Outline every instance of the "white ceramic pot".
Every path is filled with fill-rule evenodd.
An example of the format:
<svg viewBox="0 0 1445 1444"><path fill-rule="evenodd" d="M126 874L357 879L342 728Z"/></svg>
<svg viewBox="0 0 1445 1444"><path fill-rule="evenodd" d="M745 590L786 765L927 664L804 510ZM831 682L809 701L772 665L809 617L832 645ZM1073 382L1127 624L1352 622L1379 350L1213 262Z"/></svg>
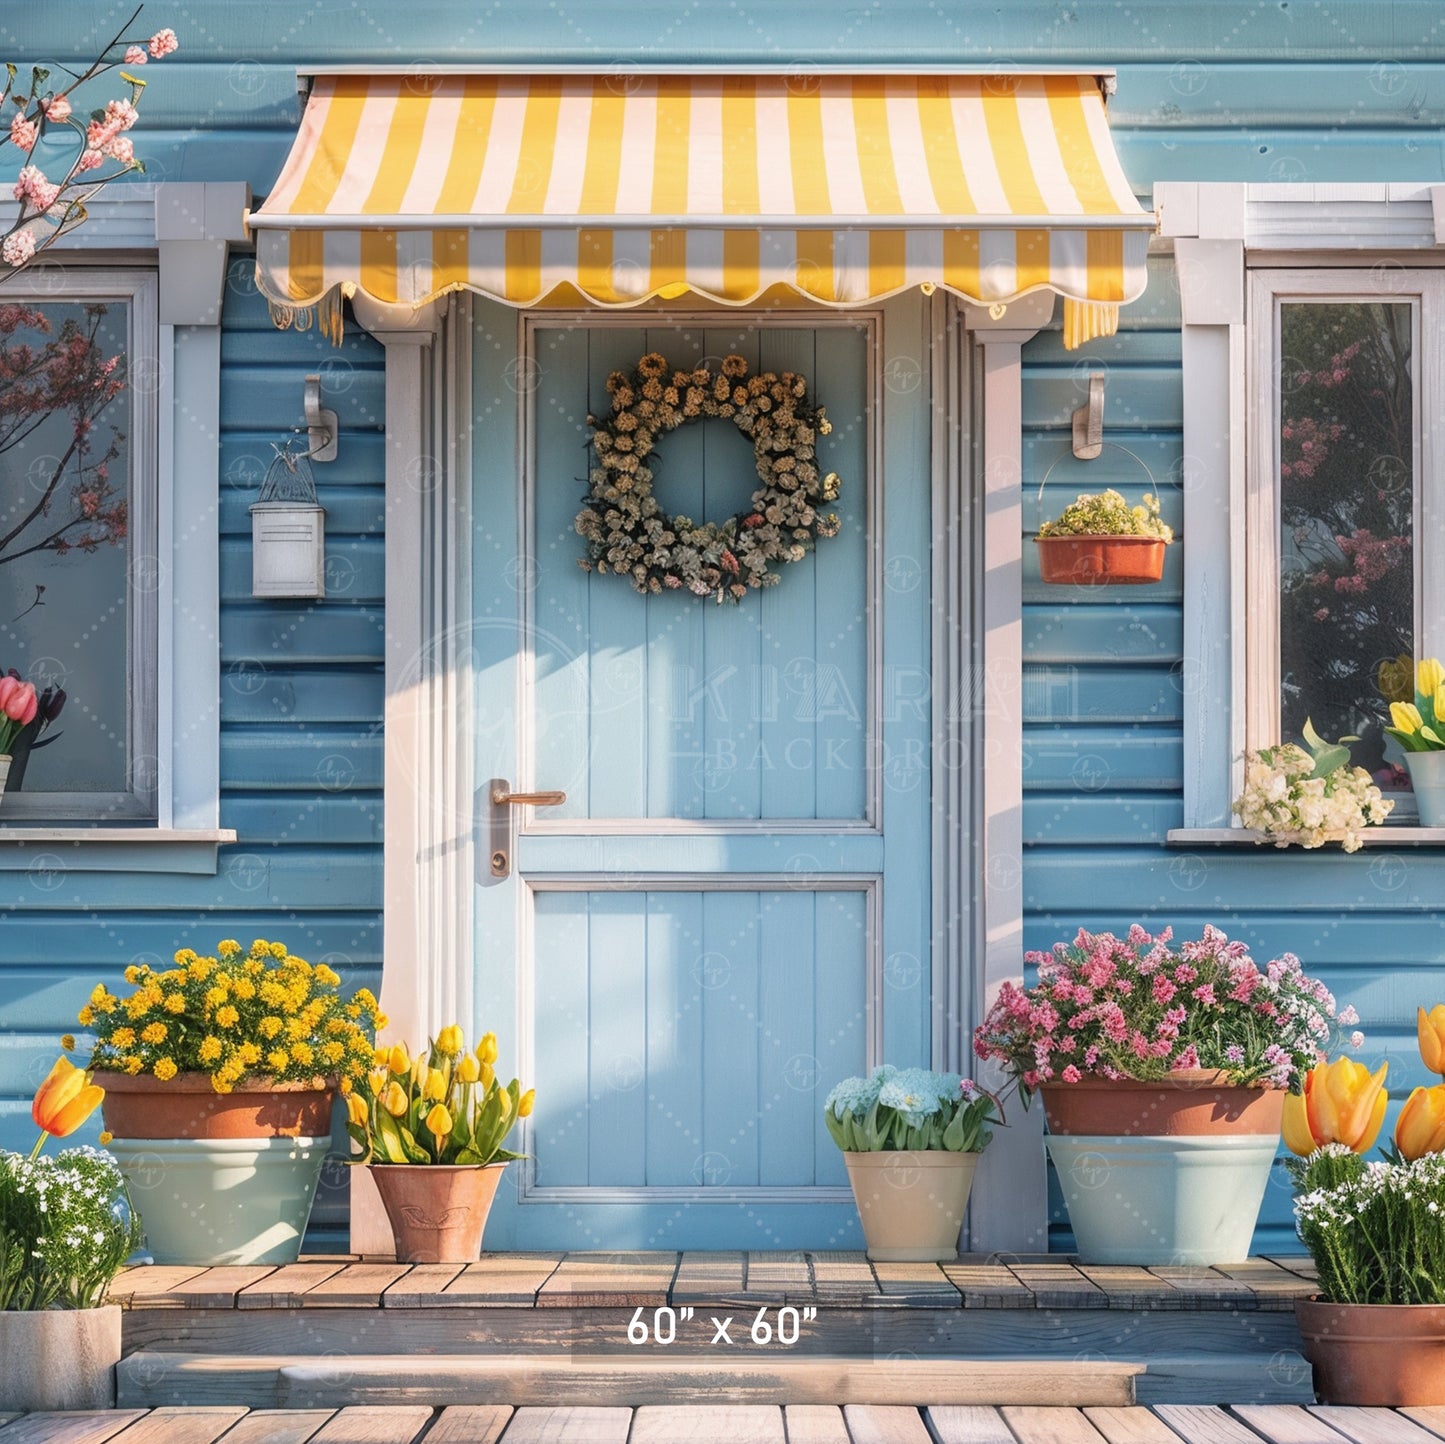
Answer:
<svg viewBox="0 0 1445 1444"><path fill-rule="evenodd" d="M121 1307L107 1304L93 1309L0 1312L0 1411L55 1411L104 1409L114 1407L114 1367L121 1357Z"/></svg>
<svg viewBox="0 0 1445 1444"><path fill-rule="evenodd" d="M331 1145L330 1136L289 1138L147 1139L116 1138L107 1146L124 1172L133 1204L141 1218L149 1251L157 1264L234 1265L291 1263L297 1258L323 1162Z"/></svg>
<svg viewBox="0 0 1445 1444"><path fill-rule="evenodd" d="M8 754L0 754L0 802L3 802L3 796L11 767L12 757Z"/></svg>
<svg viewBox="0 0 1445 1444"><path fill-rule="evenodd" d="M1422 752L1405 752L1405 758L1418 806L1420 826L1445 828L1445 751L1433 750Z"/></svg>
<svg viewBox="0 0 1445 1444"><path fill-rule="evenodd" d="M1065 1197L1079 1255L1087 1263L1146 1266L1222 1264L1246 1260L1278 1144L1277 1135L1150 1136L1050 1134L1045 1140Z"/></svg>
<svg viewBox="0 0 1445 1444"><path fill-rule="evenodd" d="M878 1261L941 1261L957 1258L960 1231L969 1194L980 1154L945 1151L905 1151L844 1152L845 1162L864 1231L868 1258Z"/></svg>

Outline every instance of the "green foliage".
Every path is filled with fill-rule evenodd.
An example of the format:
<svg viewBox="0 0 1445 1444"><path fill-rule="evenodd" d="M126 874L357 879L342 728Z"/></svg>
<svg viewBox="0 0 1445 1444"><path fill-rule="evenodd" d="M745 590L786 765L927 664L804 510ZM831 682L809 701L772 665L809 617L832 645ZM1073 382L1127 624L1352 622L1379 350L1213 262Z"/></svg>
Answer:
<svg viewBox="0 0 1445 1444"><path fill-rule="evenodd" d="M1172 541L1172 529L1160 519L1160 503L1154 494L1144 494L1142 505L1131 508L1120 493L1111 488L1096 494L1082 494L1054 520L1043 523L1039 529L1039 537L1078 535L1143 536Z"/></svg>

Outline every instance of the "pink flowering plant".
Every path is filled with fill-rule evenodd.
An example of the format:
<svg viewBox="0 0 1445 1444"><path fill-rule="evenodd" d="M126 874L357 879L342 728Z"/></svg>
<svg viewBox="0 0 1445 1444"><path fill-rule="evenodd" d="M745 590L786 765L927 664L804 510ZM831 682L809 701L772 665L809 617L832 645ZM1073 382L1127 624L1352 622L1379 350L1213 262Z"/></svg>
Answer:
<svg viewBox="0 0 1445 1444"><path fill-rule="evenodd" d="M1072 943L1058 942L1050 952L1025 955L1038 970L1038 982L1027 989L1006 982L973 1039L978 1057L997 1062L1015 1078L1025 1102L1042 1083L1077 1083L1086 1076L1157 1082L1176 1069L1222 1070L1237 1085L1300 1090L1302 1077L1343 1028L1359 1021L1351 1007L1339 1011L1324 984L1305 975L1298 958L1288 953L1259 969L1243 943L1230 940L1217 928L1207 925L1201 938L1173 946L1170 927L1153 936L1135 924L1124 938L1080 930Z"/></svg>
<svg viewBox="0 0 1445 1444"><path fill-rule="evenodd" d="M179 47L175 32L167 27L145 38L126 39L126 32L141 13L138 7L96 59L79 72L57 64L61 79L55 84L49 67L32 66L28 83L21 81L19 66L6 64L6 82L0 94L0 144L7 142L28 157L12 188L19 211L0 233L0 280L25 266L39 253L86 220L86 202L106 184L124 174L144 170L128 133L134 126L146 81L125 70L118 75L128 92L86 113L77 112L73 97L80 87L122 64L136 68L174 53Z"/></svg>

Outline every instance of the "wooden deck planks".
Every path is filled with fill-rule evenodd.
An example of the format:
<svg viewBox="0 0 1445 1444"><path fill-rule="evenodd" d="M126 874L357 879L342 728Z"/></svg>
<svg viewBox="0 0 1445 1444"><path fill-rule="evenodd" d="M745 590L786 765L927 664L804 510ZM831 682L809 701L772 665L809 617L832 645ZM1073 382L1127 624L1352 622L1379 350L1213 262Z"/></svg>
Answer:
<svg viewBox="0 0 1445 1444"><path fill-rule="evenodd" d="M565 1255L554 1272L538 1290L536 1301L539 1307L656 1307L666 1304L680 1257L675 1253L634 1252L630 1253L572 1253Z"/></svg>
<svg viewBox="0 0 1445 1444"><path fill-rule="evenodd" d="M61 1412L25 1415L0 1428L0 1440L5 1444L104 1444L145 1414L143 1410Z"/></svg>
<svg viewBox="0 0 1445 1444"><path fill-rule="evenodd" d="M1104 1294L1107 1306L1116 1309L1145 1310L1153 1308L1183 1308L1185 1303L1185 1296L1168 1281L1141 1267L1114 1265L1079 1265L1079 1272Z"/></svg>
<svg viewBox="0 0 1445 1444"><path fill-rule="evenodd" d="M540 1254L509 1253L490 1255L462 1270L431 1302L432 1306L530 1307L536 1305L539 1292L554 1273L564 1257L562 1253Z"/></svg>
<svg viewBox="0 0 1445 1444"><path fill-rule="evenodd" d="M186 1266L145 1265L123 1270L113 1282L107 1296L107 1302L125 1305L134 1301L144 1302L146 1306L157 1306L153 1301L181 1284L206 1272L204 1267Z"/></svg>
<svg viewBox="0 0 1445 1444"><path fill-rule="evenodd" d="M1029 1288L1040 1308L1103 1308L1108 1306L1107 1295L1071 1263L1062 1262L1049 1264L1023 1263L1010 1265L1016 1277Z"/></svg>
<svg viewBox="0 0 1445 1444"><path fill-rule="evenodd" d="M221 1266L208 1268L163 1290L153 1290L145 1296L146 1307L169 1307L226 1309L237 1307L237 1297L241 1291L262 1282L276 1271L274 1266Z"/></svg>
<svg viewBox="0 0 1445 1444"><path fill-rule="evenodd" d="M524 1407L517 1409L505 1433L506 1444L627 1444L633 1411L624 1407L575 1406L571 1407ZM454 1435L459 1444L476 1444L476 1435ZM433 1431L427 1435L427 1444L434 1444L437 1435Z"/></svg>
<svg viewBox="0 0 1445 1444"><path fill-rule="evenodd" d="M266 1277L239 1290L235 1299L235 1306L242 1309L255 1308L299 1308L304 1295L339 1272L345 1265L343 1261L332 1263L300 1263L282 1266L269 1273Z"/></svg>
<svg viewBox="0 0 1445 1444"><path fill-rule="evenodd" d="M1292 1405L1233 1405L1229 1410L1272 1444L1345 1444L1345 1437L1325 1421L1301 1407Z"/></svg>
<svg viewBox="0 0 1445 1444"><path fill-rule="evenodd" d="M1088 1407L1083 1410L1084 1415L1099 1433L1111 1444L1180 1444L1179 1436L1146 1407Z"/></svg>
<svg viewBox="0 0 1445 1444"><path fill-rule="evenodd" d="M787 1444L851 1444L841 1409L831 1405L786 1405L783 1410Z"/></svg>
<svg viewBox="0 0 1445 1444"><path fill-rule="evenodd" d="M224 1444L308 1444L313 1437L333 1416L333 1410L304 1410L268 1409L250 1411L224 1438Z"/></svg>
<svg viewBox="0 0 1445 1444"><path fill-rule="evenodd" d="M1356 1444L1438 1444L1438 1436L1402 1414L1376 1409L1313 1405L1308 1410Z"/></svg>
<svg viewBox="0 0 1445 1444"><path fill-rule="evenodd" d="M834 1306L858 1304L865 1306L883 1297L876 1276L864 1253L860 1251L818 1251L810 1253L816 1299L820 1303Z"/></svg>
<svg viewBox="0 0 1445 1444"><path fill-rule="evenodd" d="M1051 1406L1004 1406L1000 1413L1020 1444L1102 1444L1102 1437L1079 1409Z"/></svg>
<svg viewBox="0 0 1445 1444"><path fill-rule="evenodd" d="M410 1444L419 1437L432 1416L432 1408L422 1405L401 1405L397 1406L351 1406L342 1408L312 1437L311 1444Z"/></svg>
<svg viewBox="0 0 1445 1444"><path fill-rule="evenodd" d="M1153 1406L1153 1411L1188 1444L1260 1444L1260 1435L1218 1406L1189 1404L1181 1405L1162 1404Z"/></svg>
<svg viewBox="0 0 1445 1444"><path fill-rule="evenodd" d="M694 1406L645 1406L638 1408L632 1421L631 1434L621 1436L630 1444L787 1444L781 1407L768 1405L698 1405Z"/></svg>
<svg viewBox="0 0 1445 1444"><path fill-rule="evenodd" d="M331 1277L316 1285L300 1296L302 1307L380 1307L386 1290L406 1274L411 1266L403 1264L348 1264Z"/></svg>
<svg viewBox="0 0 1445 1444"><path fill-rule="evenodd" d="M1397 1412L1440 1437L1445 1439L1445 1407L1430 1406L1426 1407L1404 1408Z"/></svg>
<svg viewBox="0 0 1445 1444"><path fill-rule="evenodd" d="M916 1407L859 1405L847 1405L843 1411L851 1444L933 1444L929 1431Z"/></svg>
<svg viewBox="0 0 1445 1444"><path fill-rule="evenodd" d="M927 1419L940 1444L1016 1444L1014 1436L996 1408L985 1406L934 1405L925 1409Z"/></svg>
<svg viewBox="0 0 1445 1444"><path fill-rule="evenodd" d="M153 1411L129 1426L116 1439L116 1444L212 1444L247 1414L245 1407L163 1407Z"/></svg>
<svg viewBox="0 0 1445 1444"><path fill-rule="evenodd" d="M412 1266L408 1272L384 1290L382 1300L383 1307L423 1307L429 1305L454 1280L463 1272L464 1264L425 1264Z"/></svg>
<svg viewBox="0 0 1445 1444"><path fill-rule="evenodd" d="M775 1253L749 1254L746 1258L745 1289L750 1298L756 1297L760 1303L774 1302L783 1303L811 1302L814 1297L813 1277L807 1256L801 1250Z"/></svg>
<svg viewBox="0 0 1445 1444"><path fill-rule="evenodd" d="M513 1409L507 1405L456 1405L443 1410L426 1435L427 1444L495 1444L507 1428L513 1416Z"/></svg>
<svg viewBox="0 0 1445 1444"><path fill-rule="evenodd" d="M953 1263L945 1262L940 1266L945 1276L961 1292L964 1308L994 1308L1001 1309L1034 1308L1036 1303L1033 1293L1009 1268L999 1264Z"/></svg>
<svg viewBox="0 0 1445 1444"><path fill-rule="evenodd" d="M962 1294L935 1263L874 1262L873 1269L878 1281L881 1300L899 1307L933 1307L954 1308L962 1306Z"/></svg>
<svg viewBox="0 0 1445 1444"><path fill-rule="evenodd" d="M671 1291L671 1302L676 1305L721 1303L738 1298L745 1290L746 1253L738 1251L689 1251L682 1254Z"/></svg>

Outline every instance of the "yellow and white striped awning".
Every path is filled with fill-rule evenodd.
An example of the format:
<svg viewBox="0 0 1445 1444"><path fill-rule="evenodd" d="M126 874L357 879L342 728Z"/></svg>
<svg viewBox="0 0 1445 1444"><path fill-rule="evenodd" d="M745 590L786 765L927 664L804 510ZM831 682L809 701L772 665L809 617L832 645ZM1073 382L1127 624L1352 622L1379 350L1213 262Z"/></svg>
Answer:
<svg viewBox="0 0 1445 1444"><path fill-rule="evenodd" d="M617 308L690 292L727 305L747 305L779 286L832 307L869 303L914 286L939 286L985 306L1049 288L1075 303L1065 324L1075 341L1111 329L1118 305L1143 291L1148 236L1155 222L1136 202L1111 143L1100 78L1073 74L317 74L293 150L269 198L250 222L258 240L257 284L279 311L313 306L338 288L359 288L379 301L418 304L463 287L520 307L570 300Z"/></svg>

